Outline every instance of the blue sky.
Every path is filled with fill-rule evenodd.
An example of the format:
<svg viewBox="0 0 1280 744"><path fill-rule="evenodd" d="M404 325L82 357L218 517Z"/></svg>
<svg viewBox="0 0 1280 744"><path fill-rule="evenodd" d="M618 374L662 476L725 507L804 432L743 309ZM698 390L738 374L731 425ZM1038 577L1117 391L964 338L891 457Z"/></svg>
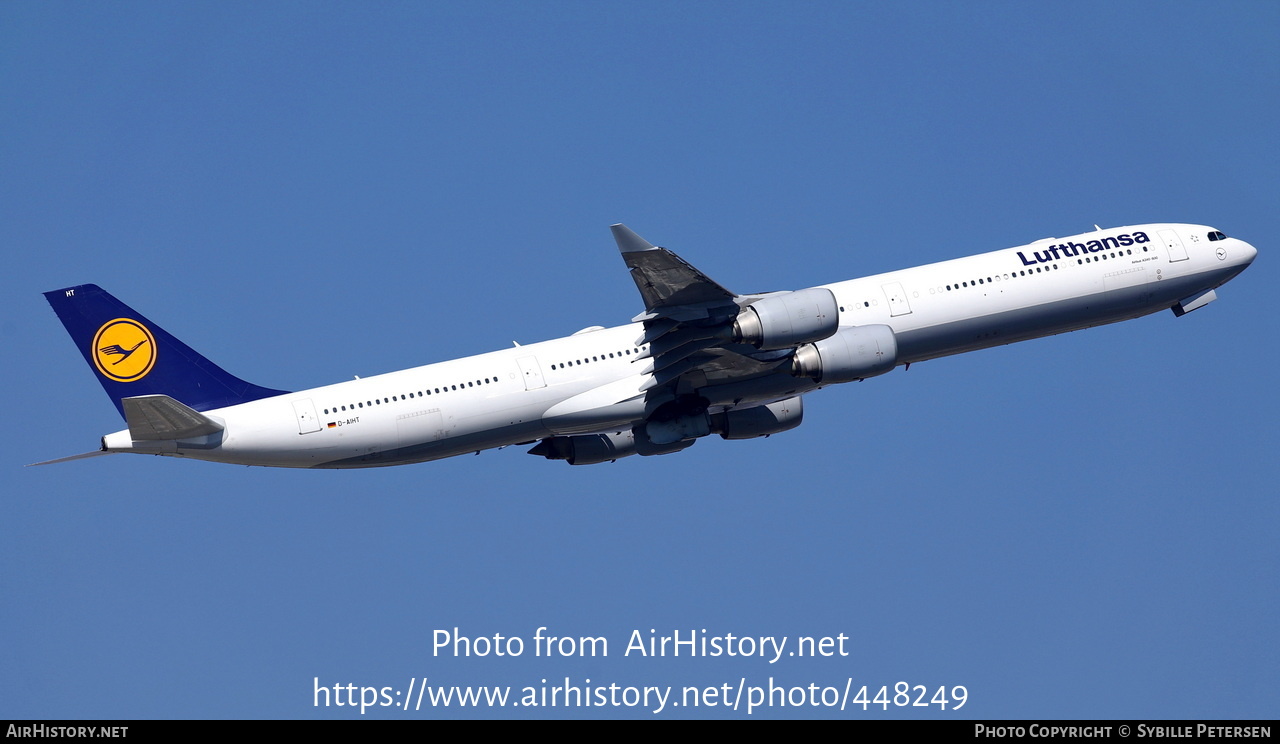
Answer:
<svg viewBox="0 0 1280 744"><path fill-rule="evenodd" d="M1270 299L1276 218L1280 6L1270 3L181 3L12 3L0 4L0 231L6 250L1 329L9 355L0 559L0 714L17 718L361 717L349 707L314 707L314 684L405 688L412 677L441 685L540 685L542 680L627 686L811 685L968 687L962 710L765 708L751 717L1274 718L1278 659L1276 319ZM295 472L120 455L26 470L21 465L87 450L122 423L39 292L94 281L236 374L264 386L300 389L625 322L642 307L606 227L620 220L740 293L804 287L1115 225L1160 221L1209 223L1260 248L1259 260L1204 310L1176 320L1171 314L937 361L808 397L803 427L762 441L703 440L683 453L573 469L510 449L429 464L368 471ZM848 656L827 658L640 658L622 655L632 630L763 636L848 636ZM467 636L521 636L531 649L519 658L433 656L433 631L458 629ZM644 708L370 710L363 717L656 716ZM555 635L607 637L609 657L559 660L530 655L539 626ZM668 708L657 717L746 717L744 710Z"/></svg>

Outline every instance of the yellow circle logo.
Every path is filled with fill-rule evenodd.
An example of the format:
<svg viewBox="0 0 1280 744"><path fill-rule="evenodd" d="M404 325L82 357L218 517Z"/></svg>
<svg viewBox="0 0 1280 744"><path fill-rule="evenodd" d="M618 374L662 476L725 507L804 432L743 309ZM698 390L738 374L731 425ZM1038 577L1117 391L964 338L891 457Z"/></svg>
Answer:
<svg viewBox="0 0 1280 744"><path fill-rule="evenodd" d="M93 340L92 353L98 371L110 379L120 382L132 382L142 378L151 371L156 360L156 351L155 339L149 330L137 320L119 318L107 322L98 331Z"/></svg>

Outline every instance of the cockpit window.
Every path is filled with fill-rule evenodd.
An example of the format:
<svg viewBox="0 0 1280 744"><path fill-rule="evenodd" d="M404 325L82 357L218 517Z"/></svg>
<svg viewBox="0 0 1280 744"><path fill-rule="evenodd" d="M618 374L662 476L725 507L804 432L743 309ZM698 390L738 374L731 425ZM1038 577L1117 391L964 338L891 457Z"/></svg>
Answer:
<svg viewBox="0 0 1280 744"><path fill-rule="evenodd" d="M1208 237L1210 241L1217 241L1226 239L1227 237L1225 234L1219 231L1213 231L1209 233Z"/></svg>

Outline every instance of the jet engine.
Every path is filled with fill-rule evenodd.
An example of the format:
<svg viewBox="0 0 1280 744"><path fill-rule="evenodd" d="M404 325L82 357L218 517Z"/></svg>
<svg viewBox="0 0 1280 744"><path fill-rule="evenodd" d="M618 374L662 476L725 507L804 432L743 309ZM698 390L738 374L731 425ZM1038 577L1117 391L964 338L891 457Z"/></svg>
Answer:
<svg viewBox="0 0 1280 744"><path fill-rule="evenodd" d="M803 414L802 398L798 396L784 400L743 409L737 409L715 414L711 418L711 428L726 440L739 440L767 436L789 430L796 427L802 422Z"/></svg>
<svg viewBox="0 0 1280 744"><path fill-rule="evenodd" d="M639 440L631 430L601 434L551 437L544 439L528 451L528 454L539 455L551 460L565 460L571 465L588 465L611 461L636 454L647 456L673 453L684 449L693 444L692 439L661 444L650 443L643 434Z"/></svg>
<svg viewBox="0 0 1280 744"><path fill-rule="evenodd" d="M636 454L635 440L630 431L626 432L572 436L557 436L544 439L531 449L527 454L540 455L551 460L564 460L573 465L584 465L605 462Z"/></svg>
<svg viewBox="0 0 1280 744"><path fill-rule="evenodd" d="M824 384L841 383L868 378L889 372L897 363L897 343L892 329L886 325L864 325L844 328L830 337L802 346L796 350L792 360L792 374L797 377L806 377Z"/></svg>
<svg viewBox="0 0 1280 744"><path fill-rule="evenodd" d="M786 431L800 425L803 414L802 401L799 395L788 399L767 404L710 414L705 409L692 411L673 418L653 420L637 428L638 443L666 447L686 446L696 439L716 432L726 440L749 439ZM641 454L649 454L642 447Z"/></svg>
<svg viewBox="0 0 1280 744"><path fill-rule="evenodd" d="M827 338L837 331L839 321L838 306L834 295L829 289L812 288L763 298L742 309L733 322L734 339L762 350L782 349Z"/></svg>

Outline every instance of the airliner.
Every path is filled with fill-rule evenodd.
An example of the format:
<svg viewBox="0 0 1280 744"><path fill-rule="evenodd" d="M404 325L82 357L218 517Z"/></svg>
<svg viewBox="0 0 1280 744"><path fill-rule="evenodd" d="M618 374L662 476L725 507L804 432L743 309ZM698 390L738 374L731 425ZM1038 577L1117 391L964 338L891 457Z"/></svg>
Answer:
<svg viewBox="0 0 1280 744"><path fill-rule="evenodd" d="M96 285L88 284L46 292L47 299L128 426L101 438L99 449L39 465L115 453L141 453L256 466L303 468L363 468L422 462L514 445L533 445L528 453L578 466L681 451L712 433L730 441L770 436L801 424L804 395L827 386L870 378L926 360L1127 320L1169 309L1178 317L1215 301L1217 289L1252 264L1257 249L1210 226L1171 223L1109 228L912 268L792 291L740 295L722 286L666 248L654 246L621 223L610 228L645 308L625 326L585 328L570 336L296 392L261 387L235 377Z"/></svg>

